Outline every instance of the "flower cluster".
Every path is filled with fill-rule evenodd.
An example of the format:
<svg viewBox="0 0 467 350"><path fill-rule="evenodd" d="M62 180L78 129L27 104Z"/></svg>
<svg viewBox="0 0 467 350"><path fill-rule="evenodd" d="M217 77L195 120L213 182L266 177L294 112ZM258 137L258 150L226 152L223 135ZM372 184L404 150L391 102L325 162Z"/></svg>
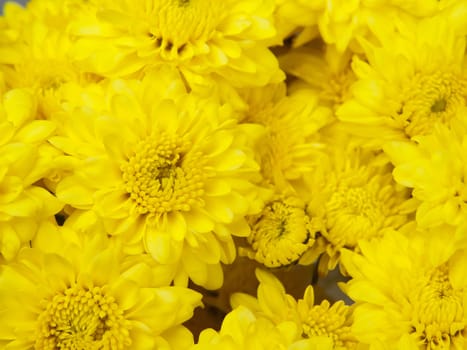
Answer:
<svg viewBox="0 0 467 350"><path fill-rule="evenodd" d="M185 350L224 349L355 350L463 350L467 345L467 4L462 0L381 0L377 1L273 0L32 0L24 7L8 1L0 18L0 349L86 349Z"/></svg>

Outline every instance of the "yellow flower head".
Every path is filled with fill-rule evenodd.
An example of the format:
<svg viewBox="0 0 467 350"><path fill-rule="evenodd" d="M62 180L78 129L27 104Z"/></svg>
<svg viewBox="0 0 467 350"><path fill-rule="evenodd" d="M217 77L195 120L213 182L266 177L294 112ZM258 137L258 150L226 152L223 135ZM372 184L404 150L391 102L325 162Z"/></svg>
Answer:
<svg viewBox="0 0 467 350"><path fill-rule="evenodd" d="M261 205L255 183L259 179L258 166L253 159L253 151L250 145L258 133L262 132L260 127L252 125L238 125L228 106L219 104L214 100L202 100L192 94L187 94L182 81L174 71L161 70L157 75L149 75L142 81L113 81L97 100L108 102L100 107L101 111L77 109L67 117L62 135L51 139L52 143L64 151L76 163L74 173L57 184L57 196L75 208L94 212L102 219L109 234L123 236L129 251L147 251L160 263L173 265L184 277L178 277L186 282L187 273L196 283L219 287L223 281L219 261L228 262L234 258L225 252L225 247L233 247L231 234L245 236L250 232L244 216L258 211ZM207 265L215 272L215 278L208 278Z"/></svg>
<svg viewBox="0 0 467 350"><path fill-rule="evenodd" d="M60 229L48 224L38 234L33 248L26 248L21 251L16 262L3 267L0 279L0 307L2 311L0 343L3 347L21 349L126 349L151 349L168 346L172 343L192 345L192 334L180 324L192 316L194 308L200 304L201 295L187 288L159 286L151 266L142 255L140 259L124 258L118 245L112 244L103 232L93 233L92 237L78 236L75 232L65 228Z"/></svg>
<svg viewBox="0 0 467 350"><path fill-rule="evenodd" d="M279 70L277 60L268 49L265 41L274 37L276 33L272 20L274 0L232 0L215 2L203 0L162 0L140 1L120 0L118 1L94 1L96 8L96 23L78 20L71 25L71 31L80 37L74 52L75 56L94 72L116 77L138 72L152 66L167 63L175 65L189 76L194 72L199 78L205 75L224 78L236 86L256 86L279 81L284 78L283 73Z"/></svg>
<svg viewBox="0 0 467 350"><path fill-rule="evenodd" d="M249 107L246 113L245 121L263 125L266 131L256 147L263 176L268 183L276 187L279 191L288 190L293 182L301 178L316 166L317 158L320 154L320 146L317 142L317 131L330 122L331 118L329 111L318 106L316 93L309 89L298 89L289 96L285 96L285 88L281 85L252 89L247 89L241 92Z"/></svg>
<svg viewBox="0 0 467 350"><path fill-rule="evenodd" d="M318 25L320 34L326 43L336 45L339 51L343 52L348 47L355 43L352 41L360 35L368 35L369 29L374 29L374 27L387 28L392 27L395 19L400 16L409 19L415 18L430 17L456 5L456 0L439 1L434 0L338 0L337 1L327 2L325 8L319 16Z"/></svg>
<svg viewBox="0 0 467 350"><path fill-rule="evenodd" d="M215 349L238 350L267 350L271 349L298 350L331 350L333 349L329 340L325 338L312 339L305 339L301 337L300 331L293 322L283 322L276 325L267 319L258 317L246 307L241 306L228 313L223 321L220 331L218 332L212 329L203 330L200 335L198 343L191 350L211 350Z"/></svg>
<svg viewBox="0 0 467 350"><path fill-rule="evenodd" d="M466 274L467 252L447 235L450 229L445 227L440 227L431 232L416 233L409 238L397 232L385 236L381 241L363 242L361 246L361 255L347 251L343 252L342 258L352 279L345 287L346 292L356 303L352 331L360 341L374 348L392 350L419 350L464 349L467 343L465 338L467 327L467 278Z"/></svg>
<svg viewBox="0 0 467 350"><path fill-rule="evenodd" d="M384 150L388 154L395 166L393 173L395 180L402 185L413 188L413 196L422 202L417 210L416 218L419 225L426 227L435 226L443 223L458 225L467 219L467 124L465 120L467 116L467 108L460 112L464 121L452 124L452 129L448 129L445 125L437 125L431 135L414 137L415 143L403 142L391 142L384 146Z"/></svg>
<svg viewBox="0 0 467 350"><path fill-rule="evenodd" d="M275 267L286 266L298 262L303 254L313 245L314 241L315 233L319 228L313 228L313 221L307 213L305 203L297 197L292 195L288 196L285 195L274 198L267 202L261 212L256 215L248 216L248 222L251 229L250 235L246 238L248 246L239 248L239 254L244 255L261 263L268 267Z"/></svg>
<svg viewBox="0 0 467 350"><path fill-rule="evenodd" d="M444 18L436 18L417 22L411 21L398 21L397 31L377 29L378 45L362 40L368 62L355 58L352 67L359 80L351 86L352 96L337 112L339 119L350 123L350 130L363 137L370 138L379 145L386 140L410 138L414 136L432 133L435 124L440 123L449 125L456 116L459 110L466 106L467 96L467 73L465 69L465 37L459 35L453 28L449 26Z"/></svg>
<svg viewBox="0 0 467 350"><path fill-rule="evenodd" d="M310 200L307 209L310 216L322 219L321 230L316 235L316 241L310 252L309 257L312 261L322 253L319 263L319 274L326 274L328 270L334 269L339 262L340 252L344 247L357 251L359 242L363 240L369 240L383 236L388 229L400 227L408 222L412 204L407 190L398 186L393 180L391 174L392 168L384 154L380 154L358 148L345 149L341 145L330 149L328 160L320 163L321 167L307 178L308 186L310 193Z"/></svg>
<svg viewBox="0 0 467 350"><path fill-rule="evenodd" d="M358 47L355 39L362 35L369 35L370 30L377 26L389 28L393 26L394 19L399 16L410 19L428 17L439 14L446 16L453 15L452 19L458 24L462 25L462 19L456 18L464 10L463 5L456 0L439 1L435 0L336 0L332 1L316 0L276 0L275 20L279 39L287 38L292 40L292 47L298 47L318 37L328 44L335 45L339 52L344 52L348 47Z"/></svg>
<svg viewBox="0 0 467 350"><path fill-rule="evenodd" d="M48 219L62 209L62 204L46 190L38 185L39 181L48 174L51 169L50 162L54 154L44 142L54 131L56 126L51 122L42 120L34 120L36 112L36 100L28 91L17 89L7 91L4 95L0 95L0 261L13 259L21 246L29 242L35 234L39 223L43 220Z"/></svg>
<svg viewBox="0 0 467 350"><path fill-rule="evenodd" d="M286 293L284 287L276 277L269 272L257 268L256 275L260 283L258 287L257 298L241 293L232 294L231 301L233 308L241 306L249 308L258 317L267 319L278 325L284 322L292 322L299 328L303 337L315 341L326 339L329 343L330 349L342 350L351 349L356 349L358 344L350 329L352 322L352 315L351 308L345 305L343 301L339 301L331 305L328 300L324 300L318 305L314 305L314 295L312 286L307 287L303 299L296 300L290 295Z"/></svg>
<svg viewBox="0 0 467 350"><path fill-rule="evenodd" d="M332 340L333 348L337 350L357 349L358 343L351 331L351 326L353 321L352 316L352 309L341 300L336 302L331 305L328 300L324 300L319 304L315 306L313 287L309 285L305 291L303 299L298 300L297 305L297 309L302 325L304 334L309 338L324 336Z"/></svg>
<svg viewBox="0 0 467 350"><path fill-rule="evenodd" d="M83 84L96 80L96 78L79 70L70 54L70 50L72 46L72 40L65 30L68 6L52 1L45 2L42 6L36 0L26 10L15 6L6 13L6 19L12 22L9 30L15 33L14 39L4 44L0 43L0 66L5 74L6 84L11 88L30 88L38 98L38 111L43 118L50 118L50 115L60 109L63 98L63 90L70 82ZM13 22L20 17L21 26Z"/></svg>

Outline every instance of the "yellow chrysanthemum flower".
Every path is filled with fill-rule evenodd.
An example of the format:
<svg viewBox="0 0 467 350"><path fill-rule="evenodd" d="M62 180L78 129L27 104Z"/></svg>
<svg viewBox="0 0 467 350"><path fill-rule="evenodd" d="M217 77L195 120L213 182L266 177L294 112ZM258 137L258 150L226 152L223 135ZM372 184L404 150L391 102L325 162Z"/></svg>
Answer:
<svg viewBox="0 0 467 350"><path fill-rule="evenodd" d="M38 185L39 181L51 171L50 162L54 155L45 143L45 139L54 132L55 126L51 121L34 120L36 112L36 100L28 91L17 89L10 90L0 97L0 262L13 259L21 246L27 243L34 237L39 223L53 216L62 208L62 204L51 194L46 190Z"/></svg>
<svg viewBox="0 0 467 350"><path fill-rule="evenodd" d="M62 91L69 82L85 84L98 78L79 70L70 54L70 50L73 42L69 34L65 31L66 13L67 6L55 2L47 1L45 5L39 6L35 0L26 10L17 5L10 5L13 7L5 15L5 20L11 23L9 30L15 33L14 39L4 44L0 43L0 64L5 76L7 85L11 88L30 88L38 98L38 111L43 118L50 118L51 114L59 110L63 99ZM20 25L14 21L20 18ZM61 22L57 23L59 17Z"/></svg>
<svg viewBox="0 0 467 350"><path fill-rule="evenodd" d="M366 41L362 41L369 62L356 58L351 66L358 78L351 88L353 96L337 112L339 119L350 123L350 130L358 135L371 140L378 145L387 140L410 138L417 135L431 133L435 124L439 122L449 125L460 109L466 105L467 93L467 74L465 66L465 53L466 39L455 32L442 17L421 21L398 21L398 27L396 32L381 29L376 31L379 43L375 44Z"/></svg>
<svg viewBox="0 0 467 350"><path fill-rule="evenodd" d="M346 292L356 303L352 331L360 341L370 345L371 349L404 350L418 350L465 349L467 342L465 338L467 329L467 278L466 274L467 252L447 235L450 228L440 227L434 232L424 232L420 235L416 234L410 238L397 232L386 235L381 241L361 242L361 255L344 250L342 258L349 273L353 278L345 287Z"/></svg>
<svg viewBox="0 0 467 350"><path fill-rule="evenodd" d="M185 92L183 82L175 72L162 70L156 75L149 75L141 81L113 81L99 98L102 111L78 109L66 117L61 136L52 138L51 142L70 156L75 163L74 173L60 181L56 189L57 197L73 207L87 212L92 211L102 219L108 233L123 237L128 252L148 251L159 263L173 265L177 272L176 281L186 284L188 276L196 283L211 288L218 288L222 283L222 272L219 261L231 262L234 257L232 235L247 236L250 230L243 216L259 212L262 203L255 182L261 180L251 145L262 129L256 125L238 124L227 105L220 106L215 100L203 100Z"/></svg>
<svg viewBox="0 0 467 350"><path fill-rule="evenodd" d="M273 39L276 33L272 19L274 0L251 0L212 2L204 0L191 0L187 1L171 0L132 1L121 0L119 1L94 1L96 8L96 22L79 20L71 24L71 32L81 38L73 52L91 71L114 77L135 73L153 66L167 63L176 66L185 74L185 78L191 81L191 75L195 73L195 80L210 75L224 79L235 86L256 86L281 81L284 77L273 54L268 50L266 40Z"/></svg>
<svg viewBox="0 0 467 350"><path fill-rule="evenodd" d="M369 28L373 29L376 26L389 28L393 26L393 21L399 16L406 18L411 18L430 17L456 4L457 0L450 0L441 2L436 0L357 0L350 1L343 0L328 2L325 10L320 18L318 25L320 33L325 41L330 44L335 44L341 52L350 44L355 37L363 33L367 33Z"/></svg>
<svg viewBox="0 0 467 350"><path fill-rule="evenodd" d="M115 349L143 349L170 348L185 349L193 344L192 334L180 324L192 316L194 308L200 304L201 295L187 288L160 286L150 264L144 258L124 257L119 246L111 243L104 233L95 231L91 237L80 237L75 232L65 228L61 229L50 225L39 232L33 248L26 248L21 251L16 262L3 267L0 277L0 308L2 316L0 320L0 345L6 349Z"/></svg>
<svg viewBox="0 0 467 350"><path fill-rule="evenodd" d="M211 350L215 349L238 350L268 350L273 349L296 350L333 350L329 340L323 337L312 339L305 339L301 337L300 331L293 322L283 322L276 325L267 319L258 317L246 307L241 306L230 312L225 318L219 332L212 329L203 330L200 335L198 343L191 350Z"/></svg>
<svg viewBox="0 0 467 350"><path fill-rule="evenodd" d="M313 170L317 163L317 159L320 154L320 146L317 141L317 131L329 123L332 117L328 110L317 105L317 95L311 89L298 89L292 94L285 96L285 88L282 84L253 89L246 89L240 92L248 106L245 116L244 121L259 124L265 127L266 132L260 140L257 146L257 152L263 176L266 181L277 188L279 192L290 189L292 183L300 179L307 173Z"/></svg>
<svg viewBox="0 0 467 350"><path fill-rule="evenodd" d="M402 185L413 188L413 196L422 202L417 210L416 217L418 224L424 227L439 225L443 223L458 225L463 221L467 221L467 108L460 113L465 121L453 124L451 130L440 124L435 127L433 134L413 138L416 144L407 142L392 142L385 145L384 149L391 159L395 166L393 173L395 180Z"/></svg>
<svg viewBox="0 0 467 350"><path fill-rule="evenodd" d="M442 14L449 17L458 25L462 24L462 19L457 18L459 13L463 14L465 7L457 0L440 1L434 0L336 0L332 1L316 0L276 0L277 6L275 14L276 24L281 39L288 38L292 40L292 47L298 47L320 36L327 44L336 45L338 51L343 52L350 46L357 46L355 40L358 36L369 34L370 29L379 26L388 28L392 27L394 19L399 16L406 18L413 18L430 17L437 14Z"/></svg>
<svg viewBox="0 0 467 350"><path fill-rule="evenodd" d="M246 256L259 262L270 268L290 265L299 261L301 257L314 243L315 232L319 230L319 226L314 227L313 220L307 213L305 202L296 196L292 195L281 195L273 198L267 202L261 212L256 215L248 216L247 218L251 231L250 235L246 239L248 244L243 247L239 247L239 254Z"/></svg>
<svg viewBox="0 0 467 350"><path fill-rule="evenodd" d="M307 211L311 217L322 219L321 230L316 235L316 241L304 260L309 259L311 263L320 255L318 272L322 275L335 268L339 262L340 252L343 248L358 250L359 241L370 240L383 236L388 229L398 228L410 221L409 213L414 210L415 203L409 200L410 196L408 191L394 182L391 175L392 167L385 155L355 147L348 149L341 145L329 146L329 157L327 161L323 159L318 169L306 179L309 192L310 200L307 204Z"/></svg>
<svg viewBox="0 0 467 350"><path fill-rule="evenodd" d="M313 287L309 286L305 291L303 299L298 300L297 305L297 309L303 328L303 332L308 338L324 336L332 340L333 349L337 350L358 349L358 343L351 331L351 326L353 321L351 307L345 305L344 301L340 300L331 305L328 300L324 300L319 304L315 306Z"/></svg>
<svg viewBox="0 0 467 350"><path fill-rule="evenodd" d="M312 286L308 286L304 294L303 299L296 300L290 295L286 293L284 287L276 277L269 272L257 269L256 275L260 283L258 287L257 298L241 293L232 294L231 301L233 308L243 306L249 308L256 316L268 319L277 325L287 321L292 323L298 326L303 337L313 340L318 339L327 339L330 343L330 349L338 350L357 349L358 343L352 334L350 329L352 322L352 315L351 308L345 305L343 301L339 301L331 305L327 300L323 300L319 305L314 305L314 295Z"/></svg>

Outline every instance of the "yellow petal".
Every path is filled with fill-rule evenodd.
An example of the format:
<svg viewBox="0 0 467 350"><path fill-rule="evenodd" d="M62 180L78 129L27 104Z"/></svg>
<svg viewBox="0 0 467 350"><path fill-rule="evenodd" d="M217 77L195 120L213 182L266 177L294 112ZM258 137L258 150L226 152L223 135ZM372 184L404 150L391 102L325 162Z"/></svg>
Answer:
<svg viewBox="0 0 467 350"><path fill-rule="evenodd" d="M133 308L138 301L138 293L140 286L136 283L121 277L116 280L116 281L111 287L112 292L111 293L116 299L117 303L122 310L127 310Z"/></svg>
<svg viewBox="0 0 467 350"><path fill-rule="evenodd" d="M195 248L186 247L193 253L197 255L200 260L207 264L215 264L219 263L220 259L220 248L219 243L216 239L213 234L209 232L201 235L197 235L199 239L198 238L199 245Z"/></svg>
<svg viewBox="0 0 467 350"><path fill-rule="evenodd" d="M190 349L194 345L194 341L193 334L186 328L182 326L178 326L172 328L165 332L161 335L169 344L171 349L179 349L181 350L186 349Z"/></svg>
<svg viewBox="0 0 467 350"><path fill-rule="evenodd" d="M114 190L106 190L98 191L95 195L95 207L96 211L102 216L106 218L113 219L123 219L130 214L130 200L128 197L127 193L122 190L118 188Z"/></svg>
<svg viewBox="0 0 467 350"><path fill-rule="evenodd" d="M412 143L408 142L393 141L386 143L383 147L384 152L390 157L392 163L396 166L400 164L410 162L416 159L419 159L422 155L418 147Z"/></svg>
<svg viewBox="0 0 467 350"><path fill-rule="evenodd" d="M3 257L8 261L10 261L15 258L18 252L21 245L19 238L16 233L11 227L10 225L2 225L1 228L2 231L0 235L0 252Z"/></svg>
<svg viewBox="0 0 467 350"><path fill-rule="evenodd" d="M0 200L0 204L4 204L12 201L19 196L23 189L22 181L18 177L8 176L1 180L0 185L0 194L1 192Z"/></svg>
<svg viewBox="0 0 467 350"><path fill-rule="evenodd" d="M18 143L14 142L16 143L11 143L2 147L0 156L4 162L8 164L9 168L9 172L23 178L23 181L28 181L27 176L33 171L35 163L37 165L37 149L35 146L22 143Z"/></svg>
<svg viewBox="0 0 467 350"><path fill-rule="evenodd" d="M243 339L249 327L256 319L255 315L249 310L242 306L240 306L233 311L227 314L223 321L220 332L224 335L231 335L235 339Z"/></svg>
<svg viewBox="0 0 467 350"><path fill-rule="evenodd" d="M204 189L207 196L219 196L224 195L230 192L231 191L231 187L228 182L227 180L219 179L211 179L206 182Z"/></svg>
<svg viewBox="0 0 467 350"><path fill-rule="evenodd" d="M4 95L3 100L4 105L8 120L13 123L17 127L23 125L28 119L33 119L35 112L35 103L32 96L24 90L16 89L11 90Z"/></svg>
<svg viewBox="0 0 467 350"><path fill-rule="evenodd" d="M211 163L217 171L229 171L236 170L242 167L245 162L247 158L244 152L238 149L232 149L223 153L218 157L211 159Z"/></svg>
<svg viewBox="0 0 467 350"><path fill-rule="evenodd" d="M364 301L371 304L384 305L390 301L385 294L378 288L374 286L371 282L367 281L353 281L348 290L348 296L354 300L359 301Z"/></svg>
<svg viewBox="0 0 467 350"><path fill-rule="evenodd" d="M203 262L198 258L190 251L184 250L183 259L182 258L183 267L186 272L190 278L195 284L199 285L204 286L207 281L208 275L207 268L207 264Z"/></svg>
<svg viewBox="0 0 467 350"><path fill-rule="evenodd" d="M11 216L20 217L32 217L36 215L39 208L38 203L32 198L25 193L24 193L12 202L0 205L0 211L7 214Z"/></svg>
<svg viewBox="0 0 467 350"><path fill-rule="evenodd" d="M196 233L202 233L209 232L214 229L214 224L212 220L205 214L200 211L194 209L183 214L186 221L187 229Z"/></svg>
<svg viewBox="0 0 467 350"><path fill-rule="evenodd" d="M64 290L74 283L76 277L73 272L74 268L72 264L65 258L57 254L49 254L44 255L43 262L49 283L52 290Z"/></svg>
<svg viewBox="0 0 467 350"><path fill-rule="evenodd" d="M231 223L234 217L234 213L231 208L221 201L215 200L210 200L208 197L205 202L205 207L203 208L207 215L208 215L218 222L227 223Z"/></svg>
<svg viewBox="0 0 467 350"><path fill-rule="evenodd" d="M233 141L233 137L232 133L225 131L219 131L214 134L208 138L203 146L202 152L210 157L214 157L219 155L229 148Z"/></svg>
<svg viewBox="0 0 467 350"><path fill-rule="evenodd" d="M423 227L431 227L441 225L445 220L443 210L443 206L430 203L431 202L423 202L419 207L416 213L416 217L417 223Z"/></svg>
<svg viewBox="0 0 467 350"><path fill-rule="evenodd" d="M467 253L465 249L459 251L450 259L449 264L449 278L454 290L465 290L467 283L467 269L465 268L467 265Z"/></svg>
<svg viewBox="0 0 467 350"><path fill-rule="evenodd" d="M171 100L162 100L157 106L157 108L152 109L151 116L151 120L154 120L156 122L156 126L160 126L160 130L166 131L170 134L176 134L177 130L180 125L179 117L177 109L173 101Z"/></svg>
<svg viewBox="0 0 467 350"><path fill-rule="evenodd" d="M180 258L183 242L178 241L174 241L170 235L166 232L161 232L154 228L152 229L147 229L144 238L144 242L146 250L150 253L153 258L160 263L165 264L169 264L177 262Z"/></svg>
<svg viewBox="0 0 467 350"><path fill-rule="evenodd" d="M65 178L57 185L56 192L57 197L63 202L71 205L76 208L81 209L90 209L93 203L93 196L94 192L93 190L82 185L80 179L74 176L70 176Z"/></svg>
<svg viewBox="0 0 467 350"><path fill-rule="evenodd" d="M131 145L136 144L139 138L132 130L139 130L130 128L119 120L115 118L107 117L101 117L96 120L96 130L106 149L108 157L118 163L119 162L126 159L131 150ZM122 132L125 135L123 140L121 136Z"/></svg>
<svg viewBox="0 0 467 350"><path fill-rule="evenodd" d="M111 281L119 276L119 270L118 251L111 246L101 251L97 254L93 256L88 257L89 259L86 265L86 268L82 268L81 272L88 273L92 276L93 282L99 285L104 285ZM94 255L97 250L98 249L93 249ZM89 244L88 242L88 246L83 248L90 248Z"/></svg>
<svg viewBox="0 0 467 350"><path fill-rule="evenodd" d="M175 211L167 214L167 222L165 228L170 237L177 241L183 240L186 234L187 228L187 224L183 214L177 211Z"/></svg>
<svg viewBox="0 0 467 350"><path fill-rule="evenodd" d="M55 124L50 121L40 120L34 120L19 130L15 137L19 141L27 143L34 143L41 142L53 133L55 129Z"/></svg>
<svg viewBox="0 0 467 350"><path fill-rule="evenodd" d="M244 218L240 218L240 219L226 225L228 232L233 235L239 237L247 237L251 233L251 229L250 227Z"/></svg>

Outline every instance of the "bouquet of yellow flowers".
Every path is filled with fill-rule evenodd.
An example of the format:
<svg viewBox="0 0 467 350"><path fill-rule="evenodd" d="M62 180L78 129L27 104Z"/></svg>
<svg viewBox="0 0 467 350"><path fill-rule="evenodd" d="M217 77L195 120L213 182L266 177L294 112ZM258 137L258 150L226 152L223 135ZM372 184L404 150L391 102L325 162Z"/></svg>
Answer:
<svg viewBox="0 0 467 350"><path fill-rule="evenodd" d="M11 1L5 4L0 21L0 348L7 350L106 350L123 349L148 350L274 349L301 350L467 350L467 1L458 0L32 0L24 7Z"/></svg>

